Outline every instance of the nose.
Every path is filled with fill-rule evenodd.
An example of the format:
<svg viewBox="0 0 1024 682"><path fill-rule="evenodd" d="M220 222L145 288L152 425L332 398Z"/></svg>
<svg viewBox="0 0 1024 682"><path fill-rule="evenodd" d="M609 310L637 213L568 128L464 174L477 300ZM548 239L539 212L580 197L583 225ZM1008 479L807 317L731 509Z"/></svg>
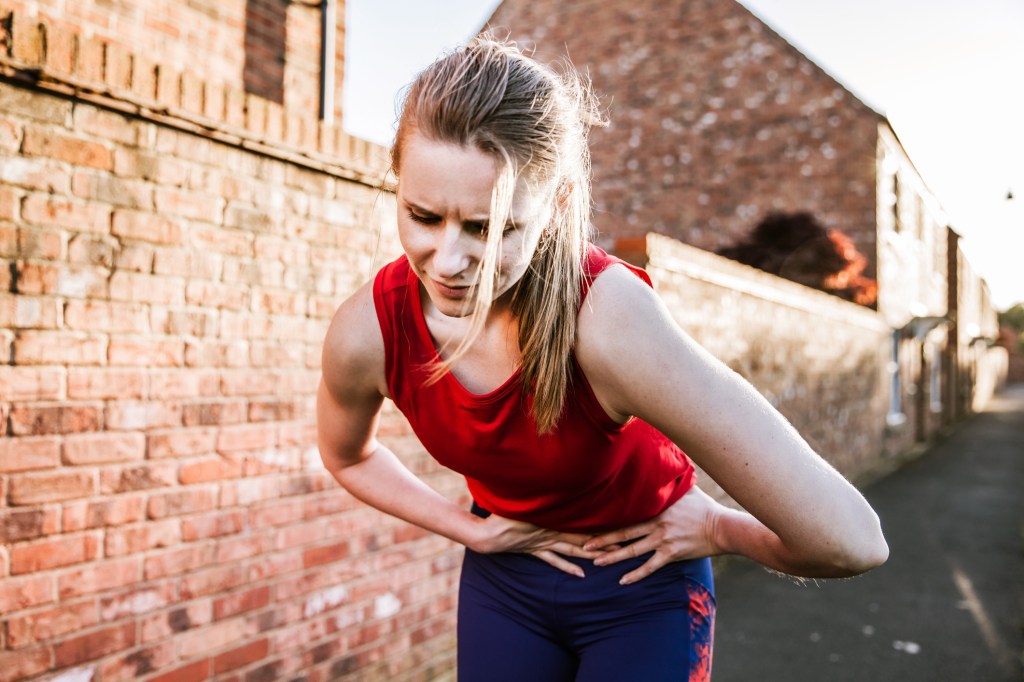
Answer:
<svg viewBox="0 0 1024 682"><path fill-rule="evenodd" d="M447 223L437 234L437 240L433 257L434 276L453 282L465 276L474 261L474 244L459 224Z"/></svg>

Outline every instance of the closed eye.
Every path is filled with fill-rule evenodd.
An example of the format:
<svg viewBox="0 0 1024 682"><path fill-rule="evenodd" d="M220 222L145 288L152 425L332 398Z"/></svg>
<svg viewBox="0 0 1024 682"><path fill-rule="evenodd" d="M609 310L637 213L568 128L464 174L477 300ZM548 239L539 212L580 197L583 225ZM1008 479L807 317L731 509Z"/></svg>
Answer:
<svg viewBox="0 0 1024 682"><path fill-rule="evenodd" d="M440 217L435 215L418 213L411 210L407 210L407 214L411 220L423 224L431 225L436 224L440 221Z"/></svg>

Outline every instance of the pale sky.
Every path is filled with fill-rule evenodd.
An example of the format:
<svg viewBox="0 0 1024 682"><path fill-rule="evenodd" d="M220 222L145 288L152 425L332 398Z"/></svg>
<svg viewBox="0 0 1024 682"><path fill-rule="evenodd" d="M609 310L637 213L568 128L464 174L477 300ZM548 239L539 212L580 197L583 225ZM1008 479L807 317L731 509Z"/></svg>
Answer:
<svg viewBox="0 0 1024 682"><path fill-rule="evenodd" d="M972 264L988 281L997 307L1004 308L1024 299L1024 87L1024 3L1019 0L817 0L741 0L744 5L865 102L888 117L920 173L947 212L951 224L964 238L964 247ZM498 4L497 0L347 0L344 126L350 133L387 145L393 137L396 93L421 69L444 51L476 33ZM1005 200L1011 189L1016 199Z"/></svg>

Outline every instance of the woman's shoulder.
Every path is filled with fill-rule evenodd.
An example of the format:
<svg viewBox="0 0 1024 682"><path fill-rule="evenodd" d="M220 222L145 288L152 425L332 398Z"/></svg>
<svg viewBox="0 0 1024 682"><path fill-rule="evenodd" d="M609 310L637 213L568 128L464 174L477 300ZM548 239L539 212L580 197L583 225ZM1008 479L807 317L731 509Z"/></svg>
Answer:
<svg viewBox="0 0 1024 682"><path fill-rule="evenodd" d="M322 369L325 381L339 389L374 387L386 396L384 379L385 349L374 299L375 278L364 284L339 305L328 328L323 346Z"/></svg>

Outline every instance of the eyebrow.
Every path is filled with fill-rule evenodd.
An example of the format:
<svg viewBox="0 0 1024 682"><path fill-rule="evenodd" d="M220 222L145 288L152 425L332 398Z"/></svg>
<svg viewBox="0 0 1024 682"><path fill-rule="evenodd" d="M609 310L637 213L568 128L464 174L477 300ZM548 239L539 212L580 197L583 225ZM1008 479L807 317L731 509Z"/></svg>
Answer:
<svg viewBox="0 0 1024 682"><path fill-rule="evenodd" d="M420 205L403 197L402 200L409 208L418 212L434 216L439 215L434 211ZM472 216L463 218L462 223L478 223L485 224L489 223L489 216ZM518 223L510 216L506 222L504 229L518 228Z"/></svg>

